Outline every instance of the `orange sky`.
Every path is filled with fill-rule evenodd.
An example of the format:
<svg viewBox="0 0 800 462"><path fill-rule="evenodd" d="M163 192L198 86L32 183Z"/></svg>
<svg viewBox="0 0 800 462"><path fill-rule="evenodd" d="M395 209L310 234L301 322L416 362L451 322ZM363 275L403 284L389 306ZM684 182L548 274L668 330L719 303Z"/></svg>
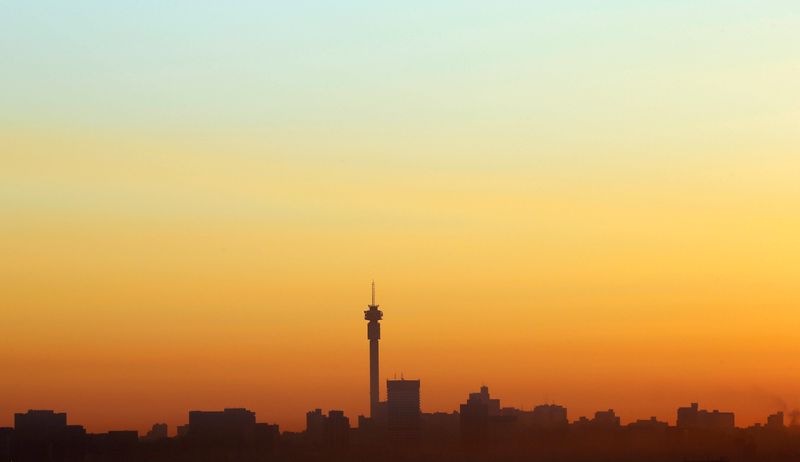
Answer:
<svg viewBox="0 0 800 462"><path fill-rule="evenodd" d="M203 148L170 141L132 142L122 149L147 153L136 157L102 157L114 141L69 135L43 141L32 135L4 135L15 151L4 177L7 213L2 244L4 307L0 424L10 425L13 412L35 407L62 410L92 431L125 428L145 429L154 422L185 423L188 410L243 406L256 410L261 421L278 422L286 429L301 429L306 409L343 408L352 419L367 409L367 343L362 311L369 300L369 280L375 276L383 310L382 374L422 378L424 411L452 410L484 382L506 404L526 408L549 401L568 405L571 419L613 406L625 421L652 415L672 421L676 407L697 399L705 406L736 411L739 425L763 420L768 412L798 406L797 367L795 266L800 220L791 212L796 190L789 171L777 168L797 163L791 159L756 165L730 163L722 175L713 170L655 172L636 164L614 173L627 181L595 186L599 175L559 171L543 176L529 170L503 174L435 169L419 172L400 169L377 176L329 166L312 168L258 158L204 156Z"/></svg>
<svg viewBox="0 0 800 462"><path fill-rule="evenodd" d="M345 1L311 7L276 1L225 9L211 2L115 6L102 2L9 2L0 8L14 19L0 29L0 47L8 64L0 80L0 221L0 426L12 424L13 413L39 407L69 412L69 421L97 431L186 423L189 410L244 406L285 429L300 430L310 408L343 408L352 421L368 407L368 347L363 313L374 277L383 313L382 375L421 378L423 410L453 410L484 382L504 404L527 408L549 401L568 406L570 419L613 407L625 422L653 415L674 422L676 407L698 400L703 407L735 411L739 425L765 420L770 412L800 408L798 314L800 167L800 26L795 2L720 4L680 2L605 2L602 8L578 8L571 4L471 2L364 6Z"/></svg>

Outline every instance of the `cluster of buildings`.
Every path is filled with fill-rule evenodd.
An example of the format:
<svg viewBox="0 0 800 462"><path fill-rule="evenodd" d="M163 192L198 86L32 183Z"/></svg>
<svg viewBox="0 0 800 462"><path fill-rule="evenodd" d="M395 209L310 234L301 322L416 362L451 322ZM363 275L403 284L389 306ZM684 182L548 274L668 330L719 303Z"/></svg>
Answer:
<svg viewBox="0 0 800 462"><path fill-rule="evenodd" d="M343 411L315 409L306 413L306 429L302 432L280 432L278 425L257 422L255 412L242 408L230 408L219 411L189 411L188 424L177 426L176 436L170 437L167 424L157 423L144 436L135 431L112 431L100 434L88 434L83 426L68 424L66 414L47 410L32 410L14 415L14 428L0 428L0 462L24 461L183 460L255 460L267 453L283 452L287 460L302 460L308 454L342 454L390 449L392 454L419 448L442 448L478 451L487 448L514 448L524 454L535 451L553 459L589 456L623 448L650 455L707 453L711 450L723 453L732 447L744 455L749 448L739 443L746 440L791 452L795 446L800 457L800 432L791 440L779 439L789 435L782 411L769 416L765 425L757 425L748 429L745 438L736 431L734 413L700 409L697 403L678 408L676 425L672 426L653 417L623 425L613 409L598 411L591 418L585 417L569 422L566 407L546 403L526 410L501 406L500 400L492 397L486 385L468 395L457 411L425 413L421 410L421 380L386 380L386 401L380 400L379 365L380 322L383 316L376 302L373 282L372 302L364 312L370 349L369 416L359 416L355 428ZM626 453L608 452L618 458Z"/></svg>
<svg viewBox="0 0 800 462"><path fill-rule="evenodd" d="M110 431L105 433L88 433L82 425L67 424L67 415L49 410L32 410L14 415L14 428L0 428L0 462L21 461L79 461L120 457L138 453L142 447L163 444L171 440L180 441L182 447L201 448L237 448L246 447L264 450L274 449L280 436L279 426L256 422L254 412L241 408L232 408L221 411L190 411L189 423L178 427L175 438L169 438L167 423L156 423L144 436L135 430Z"/></svg>
<svg viewBox="0 0 800 462"><path fill-rule="evenodd" d="M527 410L501 406L500 400L491 396L487 386L474 393L470 393L458 411L425 413L420 409L420 380L387 380L387 400L379 403L377 415L359 418L359 427L351 427L349 418L340 410L311 410L306 415L306 429L301 432L280 432L278 425L257 422L255 412L242 408L230 408L219 411L189 411L188 424L178 426L175 436L170 436L166 424L158 423L142 436L136 431L114 431L91 435L81 426L68 423L66 414L47 410L32 410L14 415L14 428L0 428L0 462L41 461L125 460L121 455L142 454L158 450L174 454L215 451L230 455L246 450L258 454L279 450L302 451L308 450L342 454L354 449L442 447L472 449L512 445L537 439L567 441L613 440L621 435L660 437L668 439L733 435L737 430L733 413L701 409L697 403L677 409L677 424L672 426L653 417L623 425L613 410L597 411L592 418L583 417L570 422L565 406L543 404ZM766 424L751 427L745 431L789 435L782 411L768 417Z"/></svg>

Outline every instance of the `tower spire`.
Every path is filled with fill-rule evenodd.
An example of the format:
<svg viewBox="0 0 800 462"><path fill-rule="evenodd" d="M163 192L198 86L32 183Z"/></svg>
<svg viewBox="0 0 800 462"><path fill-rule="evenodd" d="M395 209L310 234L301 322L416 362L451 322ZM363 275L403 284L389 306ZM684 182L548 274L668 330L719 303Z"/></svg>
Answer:
<svg viewBox="0 0 800 462"><path fill-rule="evenodd" d="M375 284L375 282L373 278L371 285L372 301L371 305L376 306Z"/></svg>

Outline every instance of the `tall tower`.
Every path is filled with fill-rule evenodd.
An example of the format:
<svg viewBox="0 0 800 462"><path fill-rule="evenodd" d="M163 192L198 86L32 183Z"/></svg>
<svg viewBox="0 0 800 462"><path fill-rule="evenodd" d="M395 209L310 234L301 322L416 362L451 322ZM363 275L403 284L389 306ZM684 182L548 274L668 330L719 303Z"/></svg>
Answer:
<svg viewBox="0 0 800 462"><path fill-rule="evenodd" d="M368 321L367 332L370 345L370 417L375 418L378 412L379 402L379 350L380 328L379 322L382 318L383 314L378 308L375 298L375 284L373 279L372 284L372 302L364 312L364 318Z"/></svg>

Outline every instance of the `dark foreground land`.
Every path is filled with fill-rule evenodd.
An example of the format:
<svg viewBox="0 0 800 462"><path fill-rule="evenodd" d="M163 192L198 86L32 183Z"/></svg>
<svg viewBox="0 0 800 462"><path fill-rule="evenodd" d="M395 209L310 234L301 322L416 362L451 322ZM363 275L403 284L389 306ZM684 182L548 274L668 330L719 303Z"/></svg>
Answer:
<svg viewBox="0 0 800 462"><path fill-rule="evenodd" d="M355 429L337 439L312 440L306 433L285 433L261 439L235 438L227 439L179 437L150 441L130 438L134 435L77 435L45 438L21 437L4 432L0 461L94 462L239 461L546 461L566 462L577 461L800 461L800 431L789 427L782 429L750 428L724 432L687 431L674 428L643 430L623 428L606 430L569 428L559 430L514 432L465 436L458 433L417 435L359 434Z"/></svg>

